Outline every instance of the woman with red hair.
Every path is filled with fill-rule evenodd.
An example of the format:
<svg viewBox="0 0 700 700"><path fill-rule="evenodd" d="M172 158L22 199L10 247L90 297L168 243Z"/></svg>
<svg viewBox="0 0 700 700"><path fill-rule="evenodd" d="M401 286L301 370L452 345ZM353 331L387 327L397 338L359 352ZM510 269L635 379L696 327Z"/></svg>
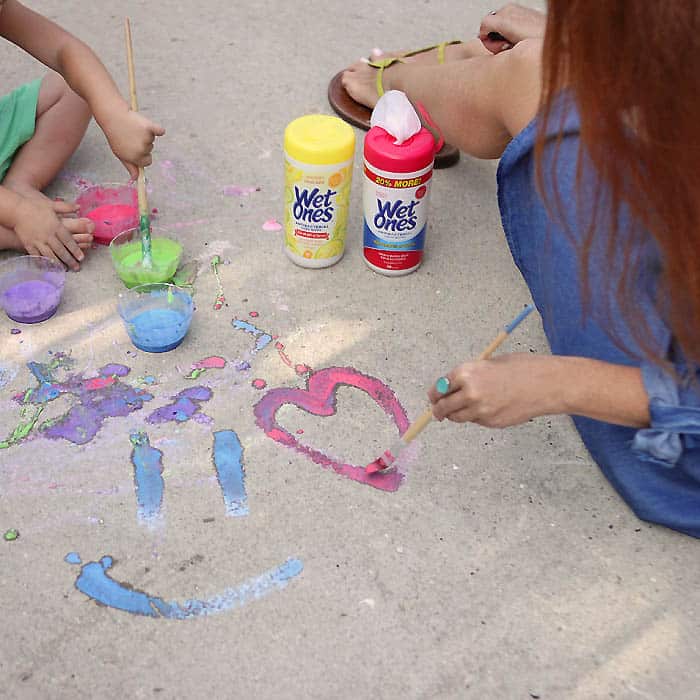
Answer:
<svg viewBox="0 0 700 700"><path fill-rule="evenodd" d="M513 5L491 14L482 22L481 41L461 45L460 55L439 65L427 55L383 67L381 77L384 89L399 89L424 105L448 142L477 157L501 158L498 170L499 206L508 243L541 315L553 355L505 354L490 360L463 363L448 373L448 393L428 392L436 418L503 428L544 414L571 414L582 439L607 478L640 517L700 538L700 165L700 94L696 88L700 65L700 8L695 0L667 0L663 2L550 0L546 17ZM346 71L342 82L354 99L370 107L376 102L377 68L362 61ZM668 27L682 27L669 42Z"/></svg>

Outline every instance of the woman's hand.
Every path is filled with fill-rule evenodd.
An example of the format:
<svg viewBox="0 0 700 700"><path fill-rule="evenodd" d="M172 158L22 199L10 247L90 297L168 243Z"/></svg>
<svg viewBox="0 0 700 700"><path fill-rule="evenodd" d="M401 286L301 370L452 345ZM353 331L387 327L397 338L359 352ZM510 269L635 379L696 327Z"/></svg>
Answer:
<svg viewBox="0 0 700 700"><path fill-rule="evenodd" d="M490 52L495 54L510 48L524 39L535 38L543 38L546 22L546 16L541 12L514 4L510 4L486 16L482 21L479 33L479 37L484 45Z"/></svg>
<svg viewBox="0 0 700 700"><path fill-rule="evenodd" d="M649 399L638 367L619 365L583 357L539 355L521 353L501 355L492 359L467 362L454 369L447 375L449 390L443 396L433 387L428 393L437 420L447 419L458 422L473 422L483 426L501 428L518 424L540 415L567 414L585 416L600 421L637 428L649 426Z"/></svg>
<svg viewBox="0 0 700 700"><path fill-rule="evenodd" d="M449 381L449 393L442 395L433 387L427 394L433 406L433 412L437 420L448 419L457 422L473 422L483 426L502 428L522 423L534 417L546 414L564 412L558 401L559 389L553 382L552 370L558 358L520 353L502 355L492 359L467 362L457 367L446 375Z"/></svg>

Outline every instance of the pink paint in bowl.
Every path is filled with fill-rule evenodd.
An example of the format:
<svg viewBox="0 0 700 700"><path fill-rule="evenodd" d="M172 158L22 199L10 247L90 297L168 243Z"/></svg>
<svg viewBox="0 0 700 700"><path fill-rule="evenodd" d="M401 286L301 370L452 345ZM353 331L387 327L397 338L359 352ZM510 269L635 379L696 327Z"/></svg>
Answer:
<svg viewBox="0 0 700 700"><path fill-rule="evenodd" d="M76 201L80 208L80 216L87 217L95 223L94 242L107 246L120 232L139 226L139 218L137 191L135 185L129 184L104 184L91 187L82 192Z"/></svg>

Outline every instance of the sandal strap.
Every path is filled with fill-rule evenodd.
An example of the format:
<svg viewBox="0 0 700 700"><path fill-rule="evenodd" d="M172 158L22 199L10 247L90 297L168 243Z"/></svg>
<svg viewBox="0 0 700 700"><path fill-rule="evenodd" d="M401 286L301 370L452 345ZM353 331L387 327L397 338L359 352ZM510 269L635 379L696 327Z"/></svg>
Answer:
<svg viewBox="0 0 700 700"><path fill-rule="evenodd" d="M450 45L461 44L462 40L453 40L449 41L444 41L434 45L404 53L402 56L409 57L437 49L438 57L438 62L440 65L444 64L445 58L445 48Z"/></svg>
<svg viewBox="0 0 700 700"><path fill-rule="evenodd" d="M404 58L413 56L433 50L437 49L438 57L438 62L441 66L445 61L445 50L447 46L463 43L460 39L459 40L445 41L438 44L404 53L400 56L381 58L367 61L367 64L377 70L376 84L378 96L380 97L384 96L383 75L384 70L398 62L405 63Z"/></svg>
<svg viewBox="0 0 700 700"><path fill-rule="evenodd" d="M366 63L377 70L376 85L378 96L382 97L385 91L383 85L383 73L385 69L396 63L403 63L405 62L402 57L390 57L386 58L381 58L369 61Z"/></svg>

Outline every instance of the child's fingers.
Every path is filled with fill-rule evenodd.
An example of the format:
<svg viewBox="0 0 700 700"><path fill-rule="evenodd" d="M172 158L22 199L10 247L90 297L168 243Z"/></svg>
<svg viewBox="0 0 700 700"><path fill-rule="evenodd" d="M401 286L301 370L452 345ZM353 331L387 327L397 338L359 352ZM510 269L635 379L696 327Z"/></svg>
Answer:
<svg viewBox="0 0 700 700"><path fill-rule="evenodd" d="M74 234L73 237L76 242L81 250L86 250L90 248L93 242L93 236L90 234Z"/></svg>
<svg viewBox="0 0 700 700"><path fill-rule="evenodd" d="M138 167L134 164L125 160L120 159L122 163L127 170L130 176L131 181L137 180L138 175Z"/></svg>
<svg viewBox="0 0 700 700"><path fill-rule="evenodd" d="M91 239L95 226L94 222L87 218L83 217L84 218L71 218L62 219L61 224L72 234L82 234L89 235Z"/></svg>
<svg viewBox="0 0 700 700"><path fill-rule="evenodd" d="M53 200L52 205L53 211L58 214L71 214L75 213L79 210L79 206L72 202L68 202L61 200Z"/></svg>
<svg viewBox="0 0 700 700"><path fill-rule="evenodd" d="M164 127L156 123L152 122L151 121L150 129L151 127L151 131L154 136L161 136L165 135L166 131L165 131Z"/></svg>

